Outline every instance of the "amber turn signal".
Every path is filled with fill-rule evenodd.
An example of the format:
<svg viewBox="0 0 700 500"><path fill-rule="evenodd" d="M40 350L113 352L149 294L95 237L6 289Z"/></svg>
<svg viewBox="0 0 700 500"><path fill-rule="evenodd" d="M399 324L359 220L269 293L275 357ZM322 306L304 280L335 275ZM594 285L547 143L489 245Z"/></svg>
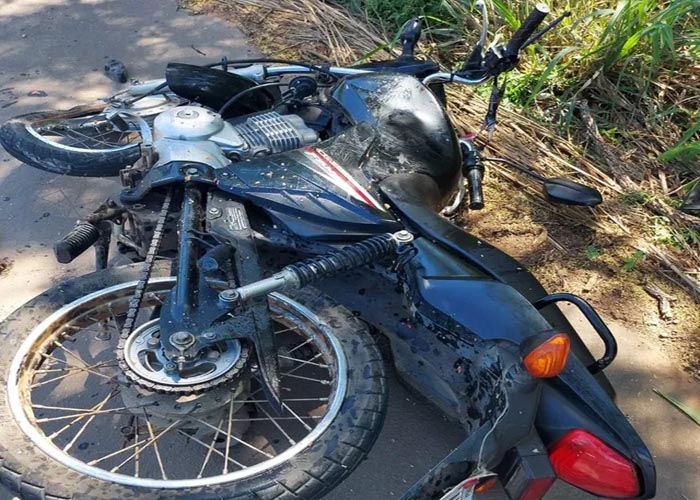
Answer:
<svg viewBox="0 0 700 500"><path fill-rule="evenodd" d="M474 493L483 493L489 490L498 483L498 476L491 476L493 477L488 477L481 481L474 489Z"/></svg>
<svg viewBox="0 0 700 500"><path fill-rule="evenodd" d="M550 378L559 375L564 368L567 360L570 348L570 341L568 336L562 332L549 337L546 341L538 345L527 354L524 359L524 364L528 372L535 377L540 378Z"/></svg>

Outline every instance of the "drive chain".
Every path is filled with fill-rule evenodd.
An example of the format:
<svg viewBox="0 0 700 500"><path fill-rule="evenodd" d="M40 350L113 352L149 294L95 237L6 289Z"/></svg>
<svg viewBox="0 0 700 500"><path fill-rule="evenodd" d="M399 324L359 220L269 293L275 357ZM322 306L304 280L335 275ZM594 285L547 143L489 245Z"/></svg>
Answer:
<svg viewBox="0 0 700 500"><path fill-rule="evenodd" d="M131 370L125 360L124 353L124 349L126 341L133 332L135 323L153 268L158 251L164 234L164 230L172 199L172 188L167 193L157 220L149 248L146 255L137 285L130 300L125 320L121 329L117 353L120 367L125 375L133 382L152 390L156 390L152 382L142 380L136 373Z"/></svg>
<svg viewBox="0 0 700 500"><path fill-rule="evenodd" d="M124 340L125 341L133 331L134 325L148 282L152 273L153 266L164 234L164 228L172 199L172 188L167 192L156 224L151 242L144 261L140 277L133 295L130 300L126 318L121 330L120 339L120 351Z"/></svg>

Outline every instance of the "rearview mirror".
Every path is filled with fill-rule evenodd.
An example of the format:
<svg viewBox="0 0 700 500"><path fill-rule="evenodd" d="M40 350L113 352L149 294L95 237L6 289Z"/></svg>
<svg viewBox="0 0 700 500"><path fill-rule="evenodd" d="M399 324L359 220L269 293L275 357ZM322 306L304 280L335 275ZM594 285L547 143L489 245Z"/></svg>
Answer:
<svg viewBox="0 0 700 500"><path fill-rule="evenodd" d="M545 179L543 183L544 192L550 202L570 205L587 206L595 206L602 203L602 196L596 189L562 178Z"/></svg>

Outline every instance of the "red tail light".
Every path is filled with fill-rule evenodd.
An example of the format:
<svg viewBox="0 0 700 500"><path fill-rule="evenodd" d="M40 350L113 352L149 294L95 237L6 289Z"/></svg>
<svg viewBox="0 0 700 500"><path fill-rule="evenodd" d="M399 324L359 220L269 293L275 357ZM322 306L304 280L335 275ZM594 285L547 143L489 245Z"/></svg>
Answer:
<svg viewBox="0 0 700 500"><path fill-rule="evenodd" d="M571 484L594 494L612 498L630 498L638 496L641 490L635 465L595 436L583 430L578 429L569 432L552 446L550 450L550 461L558 477Z"/></svg>

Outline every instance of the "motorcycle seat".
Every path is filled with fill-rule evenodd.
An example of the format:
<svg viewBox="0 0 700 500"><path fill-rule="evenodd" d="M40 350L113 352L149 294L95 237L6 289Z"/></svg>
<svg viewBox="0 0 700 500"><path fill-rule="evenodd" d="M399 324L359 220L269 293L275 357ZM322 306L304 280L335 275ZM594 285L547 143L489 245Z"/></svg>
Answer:
<svg viewBox="0 0 700 500"><path fill-rule="evenodd" d="M547 294L544 290L518 261L484 241L476 237L442 217L439 212L443 207L439 189L436 182L428 175L416 173L390 175L379 184L380 191L390 202L393 208L398 211L405 225L413 232L428 238L453 251L486 274L494 279L511 284L520 289L514 282L518 280L527 280L526 287L530 293L524 293L530 301L537 300Z"/></svg>

